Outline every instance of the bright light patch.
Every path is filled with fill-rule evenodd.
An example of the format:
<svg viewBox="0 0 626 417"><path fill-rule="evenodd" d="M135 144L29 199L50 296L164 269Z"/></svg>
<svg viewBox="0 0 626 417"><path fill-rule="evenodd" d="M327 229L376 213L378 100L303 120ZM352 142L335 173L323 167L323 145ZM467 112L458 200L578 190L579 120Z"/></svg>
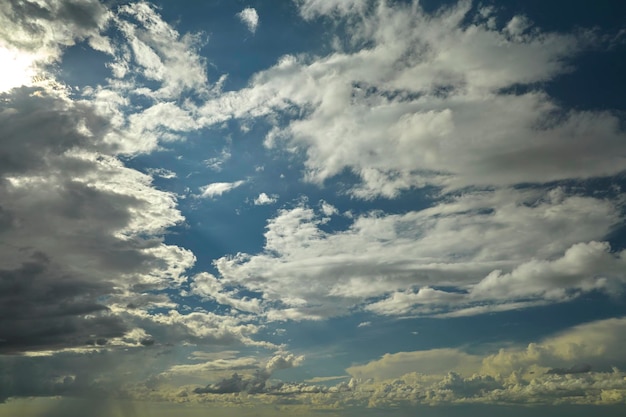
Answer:
<svg viewBox="0 0 626 417"><path fill-rule="evenodd" d="M2 69L2 75L0 78L0 92L5 92L17 87L31 85L36 74L34 64L36 57L32 54L25 53L15 49L9 49L0 45L0 66Z"/></svg>

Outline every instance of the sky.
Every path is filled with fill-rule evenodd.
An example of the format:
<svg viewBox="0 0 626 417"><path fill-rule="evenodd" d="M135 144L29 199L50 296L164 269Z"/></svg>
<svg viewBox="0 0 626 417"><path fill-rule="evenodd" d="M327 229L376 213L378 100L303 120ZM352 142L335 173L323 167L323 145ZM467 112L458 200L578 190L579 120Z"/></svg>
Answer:
<svg viewBox="0 0 626 417"><path fill-rule="evenodd" d="M182 1L10 0L0 4L0 417L31 417L258 416L558 416L622 416L626 408L626 199L622 191L626 184L626 3L617 1L469 0L232 0Z"/></svg>

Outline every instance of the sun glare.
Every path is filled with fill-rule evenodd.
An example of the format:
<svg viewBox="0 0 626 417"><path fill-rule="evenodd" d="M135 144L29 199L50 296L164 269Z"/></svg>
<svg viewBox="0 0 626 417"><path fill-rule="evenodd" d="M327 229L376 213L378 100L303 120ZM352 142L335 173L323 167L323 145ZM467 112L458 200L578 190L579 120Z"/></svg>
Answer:
<svg viewBox="0 0 626 417"><path fill-rule="evenodd" d="M33 79L37 73L35 67L36 56L32 54L27 53L14 49L10 49L4 46L0 46L0 92L5 92L13 88L33 84Z"/></svg>

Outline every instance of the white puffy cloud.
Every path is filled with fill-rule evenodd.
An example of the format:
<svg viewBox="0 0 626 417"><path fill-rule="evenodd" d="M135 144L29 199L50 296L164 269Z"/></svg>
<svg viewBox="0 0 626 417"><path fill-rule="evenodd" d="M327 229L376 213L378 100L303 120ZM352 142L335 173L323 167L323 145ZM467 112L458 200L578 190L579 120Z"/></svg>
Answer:
<svg viewBox="0 0 626 417"><path fill-rule="evenodd" d="M503 310L551 302L563 301L592 290L610 291L624 283L622 254L612 254L607 244L600 241L621 221L619 203L603 199L571 194L558 187L548 191L501 189L482 193L471 192L448 198L427 209L394 215L371 213L356 217L346 231L326 232L320 227L325 223L324 208L318 212L306 206L281 211L268 222L264 252L219 258L215 264L224 283L260 292L266 301L275 302L267 317L278 320L317 319L343 313L356 304L376 313L388 315L421 314L478 314L491 308Z"/></svg>
<svg viewBox="0 0 626 417"><path fill-rule="evenodd" d="M220 123L231 116L244 119L293 112L294 108L306 109L302 116L291 119L267 134L267 147L297 147L305 152L305 180L320 184L348 169L363 180L351 193L361 198L396 197L402 190L429 185L455 189L473 185L506 185L614 175L626 169L621 157L625 140L618 116L609 111L580 111L563 108L542 90L539 86L570 70L567 60L595 41L589 34L567 35L522 29L530 24L517 15L503 28L493 27L488 15L475 17L474 23L464 25L470 11L470 2L461 2L433 15L424 14L418 3L379 2L367 12L353 12L353 6L364 2L304 1L299 4L305 16L343 11L353 18L349 35L353 44L367 47L338 50L324 57L284 56L275 66L255 75L249 87L208 101L200 110L204 124ZM523 85L521 94L510 90Z"/></svg>
<svg viewBox="0 0 626 417"><path fill-rule="evenodd" d="M349 374L358 379L366 379L371 378L378 380L398 378L407 373L414 372L426 375L445 375L452 371L468 375L475 374L480 368L482 356L468 354L458 349L444 348L424 351L402 352L391 354L386 354L379 359L370 362L364 365L355 365L346 369Z"/></svg>
<svg viewBox="0 0 626 417"><path fill-rule="evenodd" d="M494 375L505 374L515 371L523 374L537 370L545 372L551 369L568 369L581 364L589 365L593 370L609 370L613 367L623 368L625 364L622 353L622 346L625 338L626 318L613 318L579 325L536 343L532 343L525 347L514 349L502 349L497 353L485 357L483 361L482 372Z"/></svg>
<svg viewBox="0 0 626 417"><path fill-rule="evenodd" d="M259 17L256 9L251 7L247 7L237 14L237 16L243 24L245 24L249 31L254 34L259 24Z"/></svg>
<svg viewBox="0 0 626 417"><path fill-rule="evenodd" d="M115 146L120 153L131 154L152 151L171 141L184 140L183 132L193 131L202 127L195 112L195 106L192 102L212 95L221 88L222 78L212 84L208 81L205 59L198 54L197 50L203 43L203 35L199 33L180 34L172 25L164 21L153 6L144 1L120 6L111 11L108 32L111 38L109 50L105 51L110 58L105 66L111 71L111 76L104 85L84 87L81 92L84 100L95 106L99 114L111 121L113 129L106 135L105 140Z"/></svg>
<svg viewBox="0 0 626 417"><path fill-rule="evenodd" d="M468 354L459 349L438 349L390 354L369 363L348 368L348 372L360 380L360 390L369 392L361 397L373 407L394 405L491 403L508 404L621 404L626 393L626 374L617 368L626 365L621 349L626 321L623 317L583 324L537 342L529 344L526 348L509 346L494 354Z"/></svg>
<svg viewBox="0 0 626 417"><path fill-rule="evenodd" d="M242 180L232 182L224 182L212 183L205 186L201 187L201 197L206 197L211 198L218 197L225 193L230 191L240 186L246 182Z"/></svg>
<svg viewBox="0 0 626 417"><path fill-rule="evenodd" d="M237 356L237 352L225 352L205 355L209 361L188 366L174 366L164 373L166 378L181 372L202 376L201 369L221 378L203 388L185 387L183 391L185 401L221 404L234 401L232 394L237 394L237 406L246 407L261 404L313 407L318 410L345 409L352 407L384 408L389 407L410 407L414 410L421 405L495 404L506 405L557 405L561 404L614 405L622 404L626 395L626 373L620 370L626 363L622 354L625 319L621 318L604 320L583 324L525 346L507 344L495 354L491 345L482 353L468 353L460 348L446 348L389 354L363 365L355 365L347 369L352 378L332 386L314 384L329 382L344 377L318 377L302 383L287 383L269 379L273 371L299 365L303 358L283 351L264 361L257 361L245 356ZM159 386L155 395L173 400L177 398L168 387ZM229 370L236 373L222 377Z"/></svg>
<svg viewBox="0 0 626 417"><path fill-rule="evenodd" d="M253 201L255 205L268 205L277 202L278 198L278 196L274 195L269 195L263 192L261 193L260 193L258 197L253 200L255 201Z"/></svg>
<svg viewBox="0 0 626 417"><path fill-rule="evenodd" d="M562 257L552 261L544 260L531 260L519 265L509 273L494 271L471 289L470 296L478 299L487 298L524 298L540 296L557 299L568 298L570 291L589 291L595 289L601 289L612 283L616 284L624 281L623 271L626 264L626 251L613 254L608 243L592 241L585 243L578 243L567 249Z"/></svg>

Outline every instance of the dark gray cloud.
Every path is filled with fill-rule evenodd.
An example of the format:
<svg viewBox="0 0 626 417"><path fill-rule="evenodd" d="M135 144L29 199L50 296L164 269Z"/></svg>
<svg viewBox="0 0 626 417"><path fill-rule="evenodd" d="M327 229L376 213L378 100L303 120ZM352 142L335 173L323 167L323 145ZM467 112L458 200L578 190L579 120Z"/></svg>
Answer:
<svg viewBox="0 0 626 417"><path fill-rule="evenodd" d="M0 149L0 175L17 175L27 173L33 174L54 170L56 174L63 174L67 176L77 175L92 167L76 158L69 157L63 153L78 147L94 150L99 147L105 151L109 150L99 138L110 128L107 120L97 115L92 108L83 104L70 103L62 98L48 93L40 88L21 87L0 95L0 121L3 145ZM80 125L84 129L77 129Z"/></svg>
<svg viewBox="0 0 626 417"><path fill-rule="evenodd" d="M159 210L160 196L140 174L124 167L116 160L113 148L105 143L104 136L111 131L109 123L88 105L75 102L60 94L39 88L17 88L0 96L0 133L3 143L0 153L0 234L2 238L0 257L0 354L85 346L104 346L109 339L121 336L134 325L109 311L111 300L149 307L151 302L142 292L167 286L165 270L169 263L153 251L163 246L159 236L139 222L136 214ZM161 214L178 215L166 201Z"/></svg>
<svg viewBox="0 0 626 417"><path fill-rule="evenodd" d="M109 315L107 307L97 302L98 298L113 292L112 284L104 282L91 282L88 277L73 276L54 266L46 256L36 252L32 257L14 270L0 270L0 336L0 353L9 353L37 349L54 349L84 345L94 338L106 341L106 338L122 336L127 329L120 318Z"/></svg>
<svg viewBox="0 0 626 417"><path fill-rule="evenodd" d="M116 350L96 349L79 352L66 351L44 356L14 355L0 355L0 403L11 397L39 397L58 396L78 398L91 402L97 399L104 402L114 398L128 398L128 386L147 378L154 367L170 358L162 355L167 352L154 347L147 347L143 349Z"/></svg>

